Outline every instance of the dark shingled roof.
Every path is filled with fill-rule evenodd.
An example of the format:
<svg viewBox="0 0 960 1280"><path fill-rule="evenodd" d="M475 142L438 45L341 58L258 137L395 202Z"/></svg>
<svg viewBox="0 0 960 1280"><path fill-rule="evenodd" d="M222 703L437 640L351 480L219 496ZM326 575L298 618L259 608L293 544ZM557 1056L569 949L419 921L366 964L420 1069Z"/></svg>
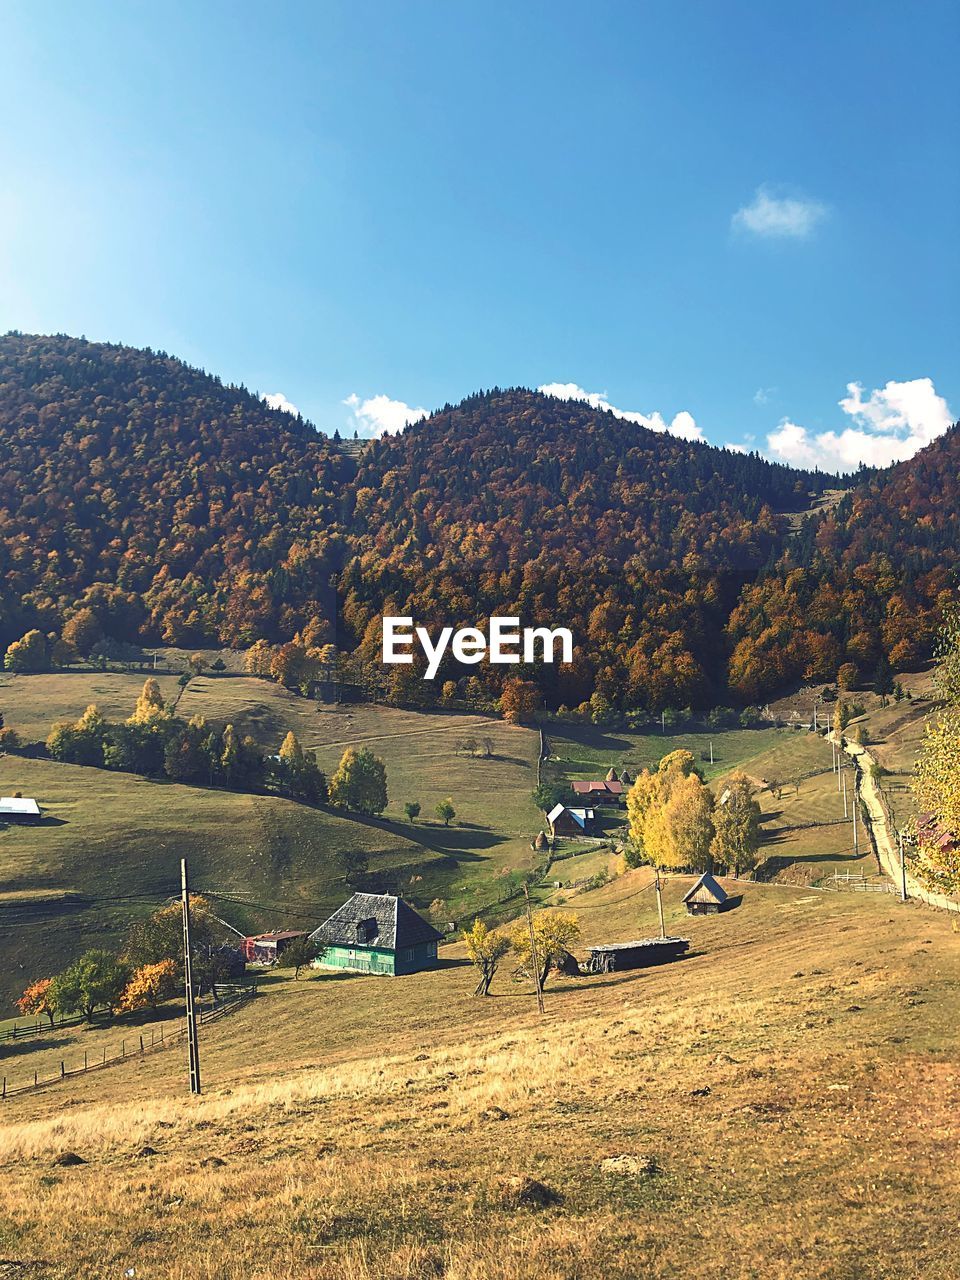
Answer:
<svg viewBox="0 0 960 1280"><path fill-rule="evenodd" d="M396 950L425 942L442 940L442 935L399 897L383 894L356 893L332 914L327 921L310 935L312 940L323 940L329 945L371 947L389 950Z"/></svg>

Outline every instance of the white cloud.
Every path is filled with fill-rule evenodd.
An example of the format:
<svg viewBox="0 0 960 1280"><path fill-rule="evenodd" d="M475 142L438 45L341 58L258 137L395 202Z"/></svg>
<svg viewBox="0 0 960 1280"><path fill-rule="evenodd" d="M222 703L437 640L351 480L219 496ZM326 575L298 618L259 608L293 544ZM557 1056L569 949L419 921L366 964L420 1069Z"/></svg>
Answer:
<svg viewBox="0 0 960 1280"><path fill-rule="evenodd" d="M823 219L827 212L826 206L815 200L800 197L778 196L769 186L763 185L757 189L752 202L739 209L733 216L731 222L733 229L768 238L806 238Z"/></svg>
<svg viewBox="0 0 960 1280"><path fill-rule="evenodd" d="M737 443L728 443L721 447L731 452L742 454L747 454L748 450L745 445Z"/></svg>
<svg viewBox="0 0 960 1280"><path fill-rule="evenodd" d="M875 389L866 400L863 385L848 383L848 395L839 401L839 407L855 423L839 432L832 430L812 434L804 427L786 419L767 438L769 452L779 459L796 466L846 472L857 469L861 463L871 466L884 467L910 458L951 426L953 419L946 400L937 394L930 377L903 382L890 381L881 389Z"/></svg>
<svg viewBox="0 0 960 1280"><path fill-rule="evenodd" d="M537 389L541 393L558 399L582 401L594 408L609 411L615 416L658 432L667 433L686 440L705 442L703 432L689 412L680 410L669 423L658 411L648 415L638 412L619 409L610 403L605 392L588 392L576 383L554 383L540 385Z"/></svg>
<svg viewBox="0 0 960 1280"><path fill-rule="evenodd" d="M761 406L768 404L777 393L777 387L761 387L756 390L753 397L753 401L756 405Z"/></svg>
<svg viewBox="0 0 960 1280"><path fill-rule="evenodd" d="M426 417L429 411L421 407L414 408L401 401L391 399L385 395L381 394L362 400L354 392L342 402L352 410L352 427L358 431L360 438L376 438L384 433L393 434L401 432L405 427Z"/></svg>
<svg viewBox="0 0 960 1280"><path fill-rule="evenodd" d="M271 394L267 394L262 397L265 402L271 409L280 410L295 416L300 416L300 410L281 392Z"/></svg>

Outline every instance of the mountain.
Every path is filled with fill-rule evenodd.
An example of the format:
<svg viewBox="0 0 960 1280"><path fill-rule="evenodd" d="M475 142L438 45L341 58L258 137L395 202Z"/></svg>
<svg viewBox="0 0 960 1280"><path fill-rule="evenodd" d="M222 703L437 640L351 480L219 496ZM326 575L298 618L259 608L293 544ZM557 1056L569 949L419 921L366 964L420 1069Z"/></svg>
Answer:
<svg viewBox="0 0 960 1280"><path fill-rule="evenodd" d="M843 497L835 509L806 524L770 570L745 590L727 628L733 647L729 672L733 688L743 699L756 700L793 681L811 674L824 679L844 662L854 664L860 678L887 678L887 670L912 670L929 658L943 614L956 606L960 547L960 424L910 459L885 471L867 474Z"/></svg>
<svg viewBox="0 0 960 1280"><path fill-rule="evenodd" d="M29 629L114 642L246 646L256 639L326 643L375 661L382 613L412 614L422 624L469 625L495 613L572 629L577 647L574 666L532 671L552 705L576 705L589 697L629 710L705 704L726 698L728 670L737 696L754 700L791 678L834 678L838 663L854 657L866 671L884 653L897 665L924 657L956 556L956 432L893 472L862 475L833 512L806 522L795 537L785 516L842 481L644 429L606 412L521 389L482 392L350 458L307 424L164 354L69 338L10 334L0 339L0 440L7 463L0 477L0 639L5 646ZM429 686L410 668L389 668L388 692L398 701L434 698L443 681L476 675L488 696L518 667L445 668ZM921 625L897 628L892 620L903 609Z"/></svg>

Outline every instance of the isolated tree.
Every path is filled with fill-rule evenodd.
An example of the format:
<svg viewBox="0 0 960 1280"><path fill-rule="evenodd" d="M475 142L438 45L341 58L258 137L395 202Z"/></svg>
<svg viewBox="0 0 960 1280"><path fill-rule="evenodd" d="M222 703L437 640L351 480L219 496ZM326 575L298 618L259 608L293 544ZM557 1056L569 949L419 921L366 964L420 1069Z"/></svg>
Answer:
<svg viewBox="0 0 960 1280"><path fill-rule="evenodd" d="M725 784L721 797L713 812L714 835L710 850L714 859L725 867L732 868L736 877L744 870L750 870L755 866L760 842L760 807L754 796L753 786L744 774L739 772L732 775Z"/></svg>
<svg viewBox="0 0 960 1280"><path fill-rule="evenodd" d="M536 912L533 917L533 930L537 959L540 970L540 987L544 986L551 969L562 966L568 959L581 934L579 922L577 915L558 912ZM511 943L522 967L531 970L530 930L527 921L524 917L516 922L511 937Z"/></svg>
<svg viewBox="0 0 960 1280"><path fill-rule="evenodd" d="M509 723L518 724L529 723L535 719L542 706L542 696L539 689L533 682L516 679L509 679L505 682L499 702L501 714Z"/></svg>
<svg viewBox="0 0 960 1280"><path fill-rule="evenodd" d="M53 980L49 992L50 1003L56 1011L66 1014L79 1011L89 1023L97 1008L104 1007L112 1011L116 1008L129 977L129 969L110 952L103 949L90 949Z"/></svg>
<svg viewBox="0 0 960 1280"><path fill-rule="evenodd" d="M837 674L837 684L839 689L843 691L849 691L855 688L859 680L859 670L856 664L852 662L845 662L840 667Z"/></svg>
<svg viewBox="0 0 960 1280"><path fill-rule="evenodd" d="M270 666L270 675L279 683L287 688L300 690L306 692L312 682L317 678L318 662L302 645L292 642L288 642L280 647L273 655Z"/></svg>
<svg viewBox="0 0 960 1280"><path fill-rule="evenodd" d="M451 798L448 797L437 804L435 810L436 817L443 821L445 828L456 816L456 812Z"/></svg>
<svg viewBox="0 0 960 1280"><path fill-rule="evenodd" d="M188 658L188 663L191 673L198 676L208 667L208 659L201 653L194 653Z"/></svg>
<svg viewBox="0 0 960 1280"><path fill-rule="evenodd" d="M159 1004L175 995L179 989L176 963L171 959L165 959L158 962L141 966L133 972L122 992L117 1007L118 1012L132 1012L145 1007L156 1009Z"/></svg>
<svg viewBox="0 0 960 1280"><path fill-rule="evenodd" d="M279 955L276 962L276 967L282 969L293 969L295 981L299 979L302 970L312 965L315 960L319 958L320 952L316 943L312 941L306 936L292 941Z"/></svg>
<svg viewBox="0 0 960 1280"><path fill-rule="evenodd" d="M50 999L50 992L54 981L50 978L41 978L30 983L16 1002L16 1007L23 1016L47 1016L51 1027L54 1025L55 1008Z"/></svg>
<svg viewBox="0 0 960 1280"><path fill-rule="evenodd" d="M498 931L492 930L478 917L469 930L464 930L461 935L469 958L478 971L479 977L474 996L487 996L500 961L511 950L511 941L506 935Z"/></svg>
<svg viewBox="0 0 960 1280"><path fill-rule="evenodd" d="M80 609L69 618L62 628L62 640L84 656L88 656L96 645L103 639L103 630L98 618L91 608L86 607Z"/></svg>
<svg viewBox="0 0 960 1280"><path fill-rule="evenodd" d="M413 801L409 801L404 804L404 811L407 818L411 824L415 823L421 812L421 806L419 802Z"/></svg>
<svg viewBox="0 0 960 1280"><path fill-rule="evenodd" d="M4 667L7 671L24 673L39 672L47 668L49 660L48 642L45 636L38 630L34 629L29 631L19 640L12 642L7 648L4 659Z"/></svg>
<svg viewBox="0 0 960 1280"><path fill-rule="evenodd" d="M157 909L148 916L132 925L126 940L121 957L124 963L134 970L172 960L179 980L182 976L183 949L182 905L177 901ZM219 926L203 895L192 895L190 900L191 940L194 953L207 953L212 949Z"/></svg>
<svg viewBox="0 0 960 1280"><path fill-rule="evenodd" d="M165 705L159 683L154 677L148 677L145 681L133 714L127 723L131 725L143 725L155 727L165 714Z"/></svg>
<svg viewBox="0 0 960 1280"><path fill-rule="evenodd" d="M384 762L368 748L351 748L344 751L337 769L331 780L329 791L331 804L367 814L380 814L386 808L388 799L386 768Z"/></svg>
<svg viewBox="0 0 960 1280"><path fill-rule="evenodd" d="M244 667L249 674L263 678L269 678L271 674L271 667L276 649L267 640L261 639L255 642L247 651L244 657Z"/></svg>
<svg viewBox="0 0 960 1280"><path fill-rule="evenodd" d="M643 857L658 867L706 866L712 834L709 821L711 797L703 782L692 753L682 748L664 755L654 773L644 768L626 795L631 847L626 859L629 865L637 865Z"/></svg>
<svg viewBox="0 0 960 1280"><path fill-rule="evenodd" d="M880 698L881 706L887 707L889 696L894 692L894 679L891 665L886 655L881 652L874 674L874 691Z"/></svg>
<svg viewBox="0 0 960 1280"><path fill-rule="evenodd" d="M848 706L842 699L838 699L835 707L832 725L833 733L838 741L839 741L850 722L850 712Z"/></svg>

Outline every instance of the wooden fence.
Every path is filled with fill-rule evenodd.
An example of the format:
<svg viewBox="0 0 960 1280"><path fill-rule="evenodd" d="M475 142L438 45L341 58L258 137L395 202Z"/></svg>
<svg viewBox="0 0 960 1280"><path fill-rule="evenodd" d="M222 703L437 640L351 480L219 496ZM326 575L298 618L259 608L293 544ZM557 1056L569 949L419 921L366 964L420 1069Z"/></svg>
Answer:
<svg viewBox="0 0 960 1280"><path fill-rule="evenodd" d="M0 1101L21 1093L41 1089L65 1080L136 1058L180 1043L186 1035L186 1019L179 1019L169 1028L162 1023L150 1028L121 1039L119 1052L110 1053L106 1046L98 1053L83 1050L82 1064L78 1056L75 1066L67 1067L67 1059L62 1059L57 1070L43 1077L37 1070L23 1082L12 1082L4 1075L0 1084ZM200 1025L206 1025L221 1018L256 996L256 985L247 987L218 988L224 995L209 1007L198 1011L197 1020Z"/></svg>

